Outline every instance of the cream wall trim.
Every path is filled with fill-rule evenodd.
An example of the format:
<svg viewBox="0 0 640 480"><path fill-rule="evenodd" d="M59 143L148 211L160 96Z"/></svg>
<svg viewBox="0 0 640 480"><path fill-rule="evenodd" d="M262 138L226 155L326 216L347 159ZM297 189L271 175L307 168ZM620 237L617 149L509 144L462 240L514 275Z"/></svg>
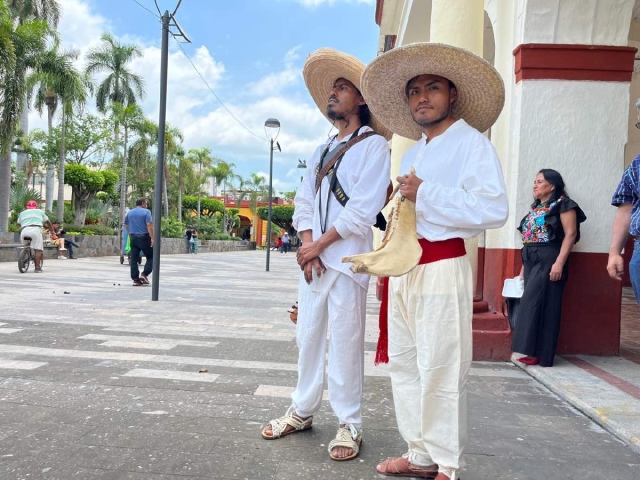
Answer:
<svg viewBox="0 0 640 480"><path fill-rule="evenodd" d="M563 176L570 194L581 206L589 218L582 228L582 238L575 251L607 253L615 208L610 206L610 198L618 183L624 168L624 149L627 139L629 84L620 82L602 82L543 80L524 80L516 88L516 106L520 120L519 128L514 128L513 168L517 168L517 175L510 171L510 198L515 190L517 198L510 204L512 209L505 233L505 242L514 238L516 224L527 212L532 201L532 183L536 173L542 168L552 168L558 170ZM520 246L509 242L504 247L511 248Z"/></svg>
<svg viewBox="0 0 640 480"><path fill-rule="evenodd" d="M512 118L514 91L515 85L514 58L512 53L515 47L517 16L517 2L510 0L486 0L485 9L493 27L493 33L496 47L494 65L502 77L505 85L505 105L501 114L491 130L491 140L500 158L508 190L510 210L513 209L515 198L515 180L517 176L517 170L514 166L510 152L512 139ZM485 231L485 247L490 248L502 248L515 242L514 232L507 227L499 229L493 229Z"/></svg>
<svg viewBox="0 0 640 480"><path fill-rule="evenodd" d="M523 26L519 43L555 43L607 45L622 46L627 45L628 34L635 0L519 0L525 3L523 17Z"/></svg>
<svg viewBox="0 0 640 480"><path fill-rule="evenodd" d="M399 31L402 14L406 0L385 0L383 8L380 26L380 35L397 35ZM429 0L419 0L422 1L431 1Z"/></svg>

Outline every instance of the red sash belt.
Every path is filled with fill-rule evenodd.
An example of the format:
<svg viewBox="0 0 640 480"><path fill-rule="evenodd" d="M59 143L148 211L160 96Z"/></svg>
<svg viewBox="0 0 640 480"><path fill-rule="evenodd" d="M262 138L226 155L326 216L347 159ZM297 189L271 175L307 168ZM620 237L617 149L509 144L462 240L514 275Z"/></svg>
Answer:
<svg viewBox="0 0 640 480"><path fill-rule="evenodd" d="M422 249L422 255L419 262L419 265L431 263L442 260L460 257L466 255L465 245L463 240L459 238L447 239L449 240L431 242L425 239L418 239L419 243ZM375 364L384 363L388 363L388 307L389 285L389 278L384 276L383 281L382 299L379 316L379 336L376 353Z"/></svg>

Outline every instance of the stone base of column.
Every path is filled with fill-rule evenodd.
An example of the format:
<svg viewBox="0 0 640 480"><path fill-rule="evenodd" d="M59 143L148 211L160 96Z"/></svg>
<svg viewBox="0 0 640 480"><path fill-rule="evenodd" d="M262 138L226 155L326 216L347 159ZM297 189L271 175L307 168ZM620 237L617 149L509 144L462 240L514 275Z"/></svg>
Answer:
<svg viewBox="0 0 640 480"><path fill-rule="evenodd" d="M473 335L473 361L508 361L511 353L510 347L511 343L511 331L509 327L508 319L504 317L501 311L490 310L488 302L481 299L474 300L472 325Z"/></svg>

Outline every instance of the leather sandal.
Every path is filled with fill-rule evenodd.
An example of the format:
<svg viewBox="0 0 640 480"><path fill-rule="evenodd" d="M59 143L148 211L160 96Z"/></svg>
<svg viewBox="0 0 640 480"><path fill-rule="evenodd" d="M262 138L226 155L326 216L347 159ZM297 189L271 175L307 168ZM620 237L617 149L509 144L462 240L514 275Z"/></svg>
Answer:
<svg viewBox="0 0 640 480"><path fill-rule="evenodd" d="M435 479L438 474L438 466L435 464L427 466L422 466L410 464L407 453L401 457L391 457L379 464L376 468L377 472L385 476L414 478Z"/></svg>

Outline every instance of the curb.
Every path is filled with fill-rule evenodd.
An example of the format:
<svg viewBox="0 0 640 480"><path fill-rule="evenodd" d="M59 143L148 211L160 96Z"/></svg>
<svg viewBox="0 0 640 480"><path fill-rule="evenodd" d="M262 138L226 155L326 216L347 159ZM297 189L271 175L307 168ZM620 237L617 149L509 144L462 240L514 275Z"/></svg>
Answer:
<svg viewBox="0 0 640 480"><path fill-rule="evenodd" d="M555 394L606 430L615 436L636 453L640 453L640 437L637 436L637 432L630 431L623 425L619 422L611 419L606 415L602 414L597 408L590 405L583 401L579 395L570 391L561 383L543 373L543 368L536 366L526 366L515 360L512 355L511 362L524 371Z"/></svg>

